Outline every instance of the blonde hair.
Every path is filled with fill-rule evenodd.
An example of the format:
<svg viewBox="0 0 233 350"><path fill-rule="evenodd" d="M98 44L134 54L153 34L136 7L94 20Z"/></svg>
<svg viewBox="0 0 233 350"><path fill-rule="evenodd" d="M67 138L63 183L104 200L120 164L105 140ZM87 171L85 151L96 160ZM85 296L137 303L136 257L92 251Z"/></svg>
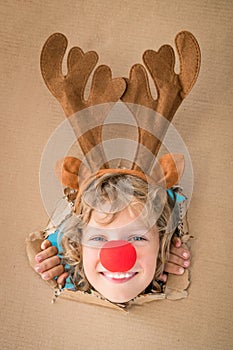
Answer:
<svg viewBox="0 0 233 350"><path fill-rule="evenodd" d="M108 224L113 221L118 213L126 207L134 211L143 206L142 215L144 220L149 220L152 228L156 223L159 234L159 240L160 240L156 271L150 285L150 292L161 292L161 287L157 280L162 273L169 254L171 238L174 232L169 226L169 220L171 214L167 200L167 194L165 190L158 186L152 186L143 180L135 176L131 175L115 174L107 173L99 178L95 179L83 193L79 200L75 213L66 222L62 230L63 262L70 265L70 278L76 289L84 291L89 291L93 288L88 281L84 273L82 257L82 229L89 223L93 210L97 210L105 214L102 223Z"/></svg>

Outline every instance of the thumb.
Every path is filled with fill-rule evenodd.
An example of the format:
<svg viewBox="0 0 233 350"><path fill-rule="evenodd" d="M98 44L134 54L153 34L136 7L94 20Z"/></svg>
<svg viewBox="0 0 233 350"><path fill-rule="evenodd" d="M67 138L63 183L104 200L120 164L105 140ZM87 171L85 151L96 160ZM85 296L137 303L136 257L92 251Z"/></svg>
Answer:
<svg viewBox="0 0 233 350"><path fill-rule="evenodd" d="M43 241L41 245L41 249L44 250L51 246L52 245L50 241L48 240L44 240L46 241Z"/></svg>
<svg viewBox="0 0 233 350"><path fill-rule="evenodd" d="M181 241L179 237L175 236L174 236L172 240L173 245L177 248L179 248L181 245Z"/></svg>

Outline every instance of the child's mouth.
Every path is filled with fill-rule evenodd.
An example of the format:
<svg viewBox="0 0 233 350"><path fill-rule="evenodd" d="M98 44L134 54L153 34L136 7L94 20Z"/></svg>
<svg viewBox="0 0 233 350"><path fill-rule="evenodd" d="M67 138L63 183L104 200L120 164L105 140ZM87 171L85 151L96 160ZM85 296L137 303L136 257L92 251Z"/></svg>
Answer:
<svg viewBox="0 0 233 350"><path fill-rule="evenodd" d="M138 272L113 272L103 271L105 272L100 272L102 276L108 280L115 283L123 283L128 281L134 277Z"/></svg>

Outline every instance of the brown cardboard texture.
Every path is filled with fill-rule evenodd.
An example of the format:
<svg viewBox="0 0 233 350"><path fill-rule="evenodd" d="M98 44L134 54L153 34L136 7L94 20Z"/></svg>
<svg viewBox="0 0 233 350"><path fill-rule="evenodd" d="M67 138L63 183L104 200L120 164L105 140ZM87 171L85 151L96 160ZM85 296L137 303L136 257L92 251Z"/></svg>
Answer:
<svg viewBox="0 0 233 350"><path fill-rule="evenodd" d="M233 145L232 140L233 115L232 92L233 80L232 59L233 55L232 38L232 23L233 11L232 2L228 0L197 1L138 1L73 0L67 1L22 1L10 0L0 2L1 20L0 24L1 42L0 57L1 153L1 233L0 256L1 261L0 324L1 350L22 349L37 349L60 350L64 349L127 350L157 349L164 350L231 350L233 346L232 270L233 260L232 229L233 225L232 204ZM65 33L69 41L67 51L78 44L85 52L95 50L99 56L99 64L111 66L112 78L129 77L130 68L136 63L143 63L141 56L146 49L156 50L165 43L174 47L174 35L184 29L194 34L198 41L202 52L202 64L198 80L189 95L182 103L173 119L173 123L189 150L194 172L194 187L188 214L190 234L196 238L191 241L191 283L188 289L189 297L176 301L165 299L136 305L125 312L82 302L75 302L58 297L56 303L50 304L52 291L30 267L25 249L25 238L29 232L37 232L43 228L51 213L47 213L41 199L39 181L39 169L43 150L52 133L64 120L64 112L53 96L46 90L40 71L39 56L45 40L54 32ZM49 195L51 207L60 199L56 192ZM153 97L156 98L153 81L149 80ZM174 71L179 72L179 57ZM63 67L64 75L67 67Z"/></svg>

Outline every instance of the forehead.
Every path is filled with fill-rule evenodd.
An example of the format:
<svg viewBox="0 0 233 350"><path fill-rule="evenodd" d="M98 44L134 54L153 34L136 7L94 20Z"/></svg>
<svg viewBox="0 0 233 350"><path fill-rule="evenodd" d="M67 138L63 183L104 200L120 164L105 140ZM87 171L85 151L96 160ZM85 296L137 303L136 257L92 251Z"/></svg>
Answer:
<svg viewBox="0 0 233 350"><path fill-rule="evenodd" d="M97 234L105 232L111 236L111 234L115 235L117 232L123 235L130 233L136 233L145 234L149 231L152 226L149 225L147 221L142 218L141 212L131 212L130 208L126 208L115 215L111 221L109 222L105 220L106 214L97 211L93 211L91 218L89 222L83 231L84 236L90 235L93 233Z"/></svg>
<svg viewBox="0 0 233 350"><path fill-rule="evenodd" d="M110 214L95 210L92 211L91 217L88 226L98 227L102 228L103 227L111 229L112 228L116 229L117 228L122 228L126 226L135 227L141 226L145 226L145 220L143 220L142 213L142 208L138 207L134 209L130 207L127 207L120 211L113 214L110 213Z"/></svg>

